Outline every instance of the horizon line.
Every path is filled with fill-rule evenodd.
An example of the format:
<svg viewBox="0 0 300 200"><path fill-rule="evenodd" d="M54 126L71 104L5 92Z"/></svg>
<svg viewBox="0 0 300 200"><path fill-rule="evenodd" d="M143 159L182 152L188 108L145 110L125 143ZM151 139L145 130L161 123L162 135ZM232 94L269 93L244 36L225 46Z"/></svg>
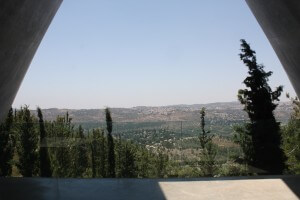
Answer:
<svg viewBox="0 0 300 200"><path fill-rule="evenodd" d="M188 106L203 105L227 103L227 104L232 103L241 103L238 101L219 101L215 102L205 103L185 104L176 104L160 105L154 106L142 105L126 107L114 107L104 106L101 108L70 108L60 107L62 108L57 107L53 107L43 108L39 106L35 106L36 108L34 109L29 109L31 110L35 110L39 107L43 110L57 109L60 110L101 110L106 108L115 109L132 109L142 107L147 107L151 108L163 107L182 106ZM12 106L13 109L18 109L24 106L28 106L30 108L30 105L24 104L18 107L14 107ZM278 101L277 104L284 103L292 102L289 100L285 100L287 101ZM241 105L242 107L242 104Z"/></svg>

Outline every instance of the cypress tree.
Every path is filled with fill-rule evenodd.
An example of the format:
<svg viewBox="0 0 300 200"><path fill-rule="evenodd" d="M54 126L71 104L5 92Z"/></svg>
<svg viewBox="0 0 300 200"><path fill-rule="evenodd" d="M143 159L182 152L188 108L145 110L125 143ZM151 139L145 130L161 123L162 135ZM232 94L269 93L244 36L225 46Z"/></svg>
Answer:
<svg viewBox="0 0 300 200"><path fill-rule="evenodd" d="M115 158L114 145L114 141L112 135L113 123L111 115L109 108L106 108L105 111L106 119L107 131L108 133L107 138L108 156L107 154L108 163L108 167L107 172L108 177L113 178L115 177Z"/></svg>
<svg viewBox="0 0 300 200"><path fill-rule="evenodd" d="M199 136L200 144L201 148L204 149L205 149L207 143L211 142L213 137L214 136L209 136L210 131L206 131L205 128L205 108L202 108L200 112L200 120L201 132Z"/></svg>
<svg viewBox="0 0 300 200"><path fill-rule="evenodd" d="M207 135L211 132L205 130L205 108L202 108L200 112L200 117L201 123L200 121L201 128L201 132L199 136L200 144L202 151L200 157L200 165L204 176L213 176L216 167L216 163L215 159L216 155L216 148L212 141L213 137L213 135Z"/></svg>
<svg viewBox="0 0 300 200"><path fill-rule="evenodd" d="M38 168L37 166L38 162L38 155L37 151L38 145L38 136L35 125L36 119L31 115L30 111L26 105L25 107L21 109L18 113L18 120L19 130L18 128L19 133L18 146L17 150L19 157L19 161L17 164L17 166L21 174L26 177L31 177L37 174Z"/></svg>
<svg viewBox="0 0 300 200"><path fill-rule="evenodd" d="M0 176L7 176L11 175L12 170L12 166L11 162L13 157L14 148L12 135L13 117L13 112L12 107L9 111L6 119L5 122L1 123L0 126Z"/></svg>
<svg viewBox="0 0 300 200"><path fill-rule="evenodd" d="M273 112L278 105L274 102L278 102L283 88L282 86L277 87L275 91L273 91L268 84L268 78L272 75L272 71L266 72L264 70L264 66L257 63L256 56L256 52L251 49L249 44L245 40L241 40L241 52L239 55L241 59L248 69L249 76L242 82L246 85L247 89L242 89L238 91L238 100L244 105L244 109L248 114L251 123L246 124L243 128L238 129L238 135L236 138L243 148L245 154L247 154L246 161L256 167L265 171L270 174L281 174L285 166L284 165L285 159L284 154L281 148L281 142L280 125L275 118Z"/></svg>
<svg viewBox="0 0 300 200"><path fill-rule="evenodd" d="M38 107L37 109L39 121L40 142L39 156L40 158L40 176L43 177L51 177L52 175L51 165L48 151L47 147L46 134L45 126L41 109Z"/></svg>

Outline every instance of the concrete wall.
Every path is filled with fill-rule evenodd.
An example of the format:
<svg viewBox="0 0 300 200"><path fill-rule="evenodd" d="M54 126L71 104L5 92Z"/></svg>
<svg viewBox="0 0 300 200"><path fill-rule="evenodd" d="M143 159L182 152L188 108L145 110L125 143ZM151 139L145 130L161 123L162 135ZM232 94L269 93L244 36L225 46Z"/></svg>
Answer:
<svg viewBox="0 0 300 200"><path fill-rule="evenodd" d="M300 96L300 0L246 0L246 1L266 35L287 73L290 80L299 98Z"/></svg>
<svg viewBox="0 0 300 200"><path fill-rule="evenodd" d="M13 101L34 55L42 39L54 16L62 1L63 0L0 0L0 80L0 121L5 116Z"/></svg>

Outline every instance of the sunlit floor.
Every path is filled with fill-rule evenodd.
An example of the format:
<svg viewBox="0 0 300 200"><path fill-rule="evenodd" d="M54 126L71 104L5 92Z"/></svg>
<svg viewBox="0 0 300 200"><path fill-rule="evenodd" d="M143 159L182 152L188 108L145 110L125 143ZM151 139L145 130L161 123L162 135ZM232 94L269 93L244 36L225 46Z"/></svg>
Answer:
<svg viewBox="0 0 300 200"><path fill-rule="evenodd" d="M0 178L0 199L79 199L109 199L111 200L118 199L143 200L154 199L190 200L195 199L231 199L261 199L265 200L288 199L300 199L300 176L265 176L263 177L245 177L211 178L187 179L61 179L29 178Z"/></svg>

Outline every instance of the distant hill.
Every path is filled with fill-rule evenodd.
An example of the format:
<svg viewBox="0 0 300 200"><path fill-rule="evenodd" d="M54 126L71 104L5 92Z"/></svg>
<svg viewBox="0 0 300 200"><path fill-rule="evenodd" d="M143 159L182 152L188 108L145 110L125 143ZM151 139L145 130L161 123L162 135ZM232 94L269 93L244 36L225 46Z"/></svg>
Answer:
<svg viewBox="0 0 300 200"><path fill-rule="evenodd" d="M243 121L248 119L247 115L242 106L239 102L221 102L219 103L200 104L188 105L175 105L155 107L142 106L130 108L111 108L112 115L114 122L149 122L172 121L199 121L199 110L203 107L205 107L207 111L207 115L206 119L209 121ZM75 123L92 123L103 122L105 118L103 109L62 109L52 108L50 109L43 109L44 118L48 120L54 120L58 115L63 116L67 111ZM277 108L275 114L278 120L285 123L289 118L292 111L292 106L290 102L281 102Z"/></svg>

